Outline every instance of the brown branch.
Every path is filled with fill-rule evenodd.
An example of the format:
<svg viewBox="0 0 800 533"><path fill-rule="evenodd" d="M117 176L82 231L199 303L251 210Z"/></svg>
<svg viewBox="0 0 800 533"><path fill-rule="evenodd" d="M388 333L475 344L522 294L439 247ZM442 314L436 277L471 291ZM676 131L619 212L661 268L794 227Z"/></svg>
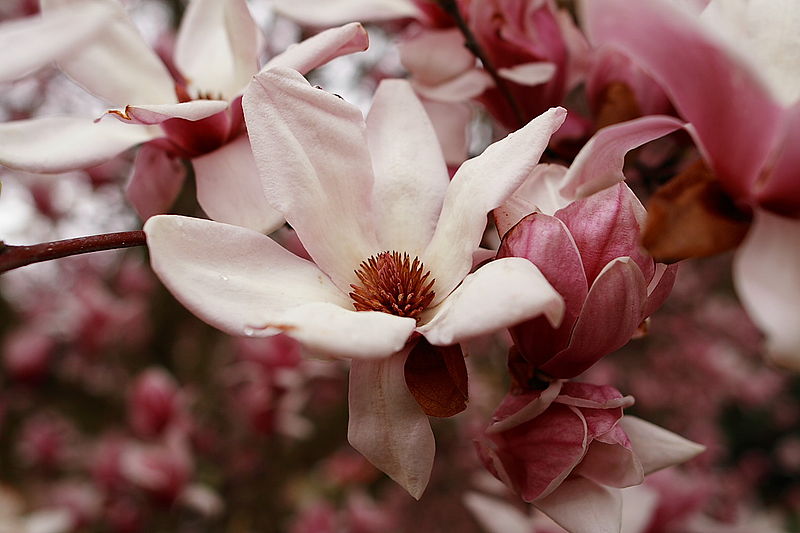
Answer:
<svg viewBox="0 0 800 533"><path fill-rule="evenodd" d="M502 95L508 102L521 128L527 123L523 111L510 89L505 79L502 78L494 65L483 50L461 13L457 4L457 0L438 0L440 7L453 19L464 38L466 48L470 50L474 56L480 60L484 68L489 74Z"/></svg>
<svg viewBox="0 0 800 533"><path fill-rule="evenodd" d="M0 241L0 273L31 264L63 257L99 251L141 246L146 244L145 235L142 230L121 232L97 235L30 245L12 246Z"/></svg>

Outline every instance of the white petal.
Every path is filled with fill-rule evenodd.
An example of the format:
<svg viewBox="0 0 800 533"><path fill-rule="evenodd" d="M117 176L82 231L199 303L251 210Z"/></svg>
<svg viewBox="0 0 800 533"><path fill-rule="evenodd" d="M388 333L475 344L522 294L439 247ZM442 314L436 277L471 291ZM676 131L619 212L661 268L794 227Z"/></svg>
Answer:
<svg viewBox="0 0 800 533"><path fill-rule="evenodd" d="M556 64L547 62L539 62L535 63L531 63L516 65L510 68L502 68L498 70L500 76L515 83L528 86L536 86L550 81L556 72Z"/></svg>
<svg viewBox="0 0 800 533"><path fill-rule="evenodd" d="M686 462L704 451L706 446L695 443L665 429L634 416L625 415L619 422L630 440L634 452L642 464L645 475L667 467Z"/></svg>
<svg viewBox="0 0 800 533"><path fill-rule="evenodd" d="M292 69L304 74L340 56L366 50L369 44L368 34L360 23L351 23L337 28L332 28L288 47L285 51L272 58L261 70L266 70L280 67Z"/></svg>
<svg viewBox="0 0 800 533"><path fill-rule="evenodd" d="M360 111L336 96L311 86L298 72L285 69L273 69L258 73L244 95L243 106L252 148L267 199L288 221L317 265L346 293L357 280L354 271L363 260L378 252L372 220L371 198L373 177L371 160L367 148L365 125Z"/></svg>
<svg viewBox="0 0 800 533"><path fill-rule="evenodd" d="M619 489L607 488L581 477L576 477L565 481L552 493L543 499L535 501L534 505L570 533L619 533L621 529L622 497Z"/></svg>
<svg viewBox="0 0 800 533"><path fill-rule="evenodd" d="M197 188L197 199L202 208L213 220L245 227L267 234L272 232L284 223L283 216L272 208L266 200L247 136L243 135L234 141L227 144L215 151L192 160Z"/></svg>
<svg viewBox="0 0 800 533"><path fill-rule="evenodd" d="M358 20L365 21L377 21L416 17L421 14L412 0L326 0L322 2L315 0L272 0L277 12L300 23L315 26L326 27Z"/></svg>
<svg viewBox="0 0 800 533"><path fill-rule="evenodd" d="M0 164L13 168L34 172L52 173L91 167L107 161L126 149L160 136L160 131L149 127L109 120L97 122L87 118L69 117L47 117L18 121L7 122L0 125Z"/></svg>
<svg viewBox="0 0 800 533"><path fill-rule="evenodd" d="M229 100L241 93L251 78L258 70L258 54L259 29L252 17L245 0L193 0L189 4L184 14L176 40L174 58L175 64L194 90L214 95Z"/></svg>
<svg viewBox="0 0 800 533"><path fill-rule="evenodd" d="M439 306L429 311L433 316L428 322L416 329L435 345L450 345L511 326L543 313L555 328L563 318L564 306L563 299L547 281L535 265L523 258L509 257L490 262L465 278L462 284L451 293Z"/></svg>
<svg viewBox="0 0 800 533"><path fill-rule="evenodd" d="M445 159L448 165L458 166L467 158L469 145L469 134L468 129L473 116L473 107L466 103L452 103L429 100L423 98L422 102L427 114L430 118L437 135Z"/></svg>
<svg viewBox="0 0 800 533"><path fill-rule="evenodd" d="M236 335L263 336L284 332L304 343L308 348L327 355L362 357L385 357L403 347L414 326L414 320L381 313L352 311L349 298L338 290L315 265L292 254L264 235L248 229L206 220L174 216L157 216L148 220L145 226L153 270L177 298L190 310L206 322L228 333Z"/></svg>
<svg viewBox="0 0 800 533"><path fill-rule="evenodd" d="M493 216L499 235L503 235L523 218L536 211L552 216L556 211L571 203L559 193L560 186L567 171L566 167L555 164L539 164L522 184L506 201L503 205L493 211Z"/></svg>
<svg viewBox="0 0 800 533"><path fill-rule="evenodd" d="M104 6L113 11L113 19L91 42L77 52L59 62L59 67L80 85L93 94L115 105L173 103L177 101L174 89L174 82L168 71L156 54L145 42L117 0L83 0L92 4ZM41 0L42 12L47 13L53 9L65 9L74 7L74 0Z"/></svg>
<svg viewBox="0 0 800 533"><path fill-rule="evenodd" d="M348 439L351 445L379 469L383 471L410 493L414 498L419 499L427 485L433 464L435 445L433 434L427 417L409 391L405 383L404 366L410 347L382 360L352 360L349 381L349 408Z"/></svg>
<svg viewBox="0 0 800 533"><path fill-rule="evenodd" d="M478 247L486 225L486 215L504 202L532 171L549 142L550 136L560 127L566 116L564 108L553 108L530 122L524 127L490 146L479 156L467 161L458 169L448 189L441 214L432 240L421 258L437 279L435 288L437 295L435 303L448 295L470 270L473 251Z"/></svg>
<svg viewBox="0 0 800 533"><path fill-rule="evenodd" d="M381 207L375 211L375 219L379 242L396 250L406 251L413 256L419 256L432 237L450 179L436 134L424 109L408 83L403 80L384 80L376 90L372 107L366 119L367 137L375 178L373 189L373 204Z"/></svg>
<svg viewBox="0 0 800 533"><path fill-rule="evenodd" d="M753 224L736 255L734 265L734 278L737 292L750 317L766 335L769 354L777 363L796 370L800 370L800 221L779 216L763 210L757 210Z"/></svg>
<svg viewBox="0 0 800 533"><path fill-rule="evenodd" d="M484 529L489 533L535 533L531 517L523 513L517 508L504 501L494 497L489 497L476 492L468 492L464 497L464 503Z"/></svg>
<svg viewBox="0 0 800 533"><path fill-rule="evenodd" d="M0 81L11 81L27 75L51 62L68 56L92 39L112 17L112 11L102 6L87 4L75 6L70 10L62 9L53 11L44 16L35 16L0 24L0 50L15 51L4 55L0 68Z"/></svg>

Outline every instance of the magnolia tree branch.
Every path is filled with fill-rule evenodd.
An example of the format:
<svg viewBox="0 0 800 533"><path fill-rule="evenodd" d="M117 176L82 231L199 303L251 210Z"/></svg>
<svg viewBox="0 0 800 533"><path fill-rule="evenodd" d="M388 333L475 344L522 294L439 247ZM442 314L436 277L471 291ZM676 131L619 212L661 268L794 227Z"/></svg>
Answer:
<svg viewBox="0 0 800 533"><path fill-rule="evenodd" d="M501 77L495 66L483 50L461 13L457 4L457 0L438 0L439 5L447 14L451 16L465 39L465 45L475 57L480 60L484 68L491 77L495 85L502 95L508 102L518 122L520 127L524 126L527 122L520 106L510 89L505 79Z"/></svg>
<svg viewBox="0 0 800 533"><path fill-rule="evenodd" d="M99 251L142 246L146 244L145 234L142 230L130 231L96 235L30 245L15 246L6 244L0 240L0 273L31 264L63 257Z"/></svg>

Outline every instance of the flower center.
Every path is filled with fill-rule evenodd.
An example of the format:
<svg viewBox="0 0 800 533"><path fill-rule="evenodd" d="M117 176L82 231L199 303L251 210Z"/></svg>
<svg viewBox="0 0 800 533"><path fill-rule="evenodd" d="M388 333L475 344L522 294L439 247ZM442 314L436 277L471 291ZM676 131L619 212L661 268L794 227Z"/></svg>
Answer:
<svg viewBox="0 0 800 533"><path fill-rule="evenodd" d="M416 318L430 305L436 293L431 290L435 280L427 281L430 273L416 256L412 261L407 253L391 252L386 251L373 256L362 262L355 272L360 284L350 284L354 291L349 294L357 311L378 311L404 317Z"/></svg>

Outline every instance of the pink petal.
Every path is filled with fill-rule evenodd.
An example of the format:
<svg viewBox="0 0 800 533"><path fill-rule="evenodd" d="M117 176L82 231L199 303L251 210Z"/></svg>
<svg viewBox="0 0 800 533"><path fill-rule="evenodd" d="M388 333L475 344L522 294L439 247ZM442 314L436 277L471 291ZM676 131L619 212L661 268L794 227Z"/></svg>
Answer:
<svg viewBox="0 0 800 533"><path fill-rule="evenodd" d="M656 263L653 277L647 289L647 300L643 312L643 317L649 317L660 307L669 295L674 284L679 264L667 265L660 263Z"/></svg>
<svg viewBox="0 0 800 533"><path fill-rule="evenodd" d="M467 157L469 141L468 128L473 116L473 109L470 104L460 103L439 102L422 98L421 101L433 125L447 165L459 166Z"/></svg>
<svg viewBox="0 0 800 533"><path fill-rule="evenodd" d="M462 103L481 94L487 89L493 87L493 82L491 78L485 71L476 69L470 69L457 76L435 85L425 85L414 80L412 80L415 89L421 96L431 100L452 103Z"/></svg>
<svg viewBox="0 0 800 533"><path fill-rule="evenodd" d="M513 488L525 501L530 502L544 497L556 489L572 471L583 456L587 447L585 422L577 409L553 403L545 412L529 422L513 427L502 432L489 435L475 443L482 449L492 451L500 459L510 479Z"/></svg>
<svg viewBox="0 0 800 533"><path fill-rule="evenodd" d="M384 80L375 92L373 103L366 120L367 136L375 179L373 186L373 199L374 205L383 207L375 212L375 221L379 242L390 243L394 249L406 251L415 256L419 255L430 240L436 224L450 179L435 132L425 111L408 83L403 80ZM398 132L402 132L402 139L398 139Z"/></svg>
<svg viewBox="0 0 800 533"><path fill-rule="evenodd" d="M114 0L96 0L102 5L113 11L113 20L85 46L76 53L59 61L59 67L75 81L91 93L115 105L173 103L177 101L174 89L174 82L167 69L155 53L145 42L127 15L122 5ZM43 14L58 9L70 9L75 5L71 0L41 0Z"/></svg>
<svg viewBox="0 0 800 533"><path fill-rule="evenodd" d="M568 168L557 164L546 164L538 164L531 174L503 205L492 212L498 233L501 237L527 215L537 211L547 215L552 215L558 210L567 205L569 201L562 197L559 192L559 187Z"/></svg>
<svg viewBox="0 0 800 533"><path fill-rule="evenodd" d="M542 370L553 376L560 378L570 378L578 375L590 367L602 357L611 353L628 342L643 319L642 313L646 297L646 284L641 272L634 262L628 258L619 258L608 264L595 281L590 290L574 328L569 346L541 366Z"/></svg>
<svg viewBox="0 0 800 533"><path fill-rule="evenodd" d="M428 419L410 393L405 383L404 366L410 347L383 360L353 360L350 369L348 440L352 446L368 459L371 463L391 477L415 498L419 500L427 485L433 464L435 449L434 438Z"/></svg>
<svg viewBox="0 0 800 533"><path fill-rule="evenodd" d="M150 144L145 144L138 150L131 179L126 188L126 196L143 221L154 215L164 213L171 207L181 190L186 176L186 169L180 160L171 156L164 150Z"/></svg>
<svg viewBox="0 0 800 533"><path fill-rule="evenodd" d="M359 110L336 96L310 86L297 72L280 69L261 72L255 77L244 96L243 105L251 143L267 199L286 219L295 230L311 257L342 291L347 292L356 280L354 268L379 250L374 234L371 203L372 185L372 165L368 151L364 121Z"/></svg>
<svg viewBox="0 0 800 533"><path fill-rule="evenodd" d="M554 108L533 120L524 127L490 146L479 156L469 160L462 164L451 181L435 233L422 258L424 263L437 277L435 289L437 296L434 304L449 294L468 272L471 266L472 253L478 247L486 225L486 215L504 202L531 172L545 149L553 132L557 130L566 116L564 108Z"/></svg>
<svg viewBox="0 0 800 533"><path fill-rule="evenodd" d="M556 218L538 213L534 213L526 217L506 234L498 251L498 257L519 257L527 259L537 266L547 280L564 299L565 309L564 319L557 329L541 318L535 318L511 329L511 334L522 356L537 368L567 346L574 325L580 313L588 292L588 284L585 277L579 253L571 236L562 222Z"/></svg>
<svg viewBox="0 0 800 533"><path fill-rule="evenodd" d="M800 300L800 221L779 216L763 210L756 210L754 223L736 254L734 262L734 281L740 300L751 318L767 337L767 348L771 357L778 363L793 369L800 369L800 329L798 325L798 307Z"/></svg>
<svg viewBox="0 0 800 533"><path fill-rule="evenodd" d="M556 217L563 221L574 239L581 256L587 280L591 284L610 261L619 257L629 257L638 265L647 283L653 278L654 264L652 258L644 252L640 244L640 233L645 221L646 211L632 191L623 182L617 185L570 204L556 213Z"/></svg>
<svg viewBox="0 0 800 533"><path fill-rule="evenodd" d="M536 86L550 81L553 77L557 68L554 63L544 62L519 64L509 68L502 68L497 71L501 77L518 84L530 86Z"/></svg>
<svg viewBox="0 0 800 533"><path fill-rule="evenodd" d="M191 121L197 121L214 115L228 109L230 102L222 100L193 100L188 102L148 105L126 106L124 111L112 110L107 113L119 120L136 124L153 125L160 124L168 120L175 118Z"/></svg>
<svg viewBox="0 0 800 533"><path fill-rule="evenodd" d="M414 328L414 320L376 312L354 312L346 295L340 292L315 265L292 254L264 235L249 229L198 219L174 216L156 216L148 220L145 226L153 269L162 281L185 306L203 320L229 334L255 336L268 336L284 331L313 350L327 355L361 357L385 357L401 349Z"/></svg>
<svg viewBox="0 0 800 533"><path fill-rule="evenodd" d="M368 34L361 24L353 22L337 28L331 28L292 46L266 63L262 70L278 68L289 68L304 74L338 57L349 54L366 50L369 44Z"/></svg>
<svg viewBox="0 0 800 533"><path fill-rule="evenodd" d="M105 121L96 123L90 119L74 117L48 117L8 122L0 124L0 136L4 140L0 145L0 163L8 167L35 172L51 173L92 167L108 160L127 149L160 136L160 131L148 127L122 124L116 121Z"/></svg>
<svg viewBox="0 0 800 533"><path fill-rule="evenodd" d="M571 165L562 185L561 194L568 198L583 198L626 179L623 173L624 159L627 152L648 142L673 132L684 126L683 122L669 116L649 116L617 124L600 129L582 148Z"/></svg>
<svg viewBox="0 0 800 533"><path fill-rule="evenodd" d="M443 29L422 29L409 38L401 40L398 45L402 65L410 72L415 83L425 86L438 86L476 68L476 58L464 45L464 36L456 27Z"/></svg>
<svg viewBox="0 0 800 533"><path fill-rule="evenodd" d="M0 23L0 50L14 50L14 53L6 54L0 67L0 81L12 81L23 77L45 66L49 63L68 56L95 37L113 15L112 11L101 5L83 4L67 9L52 10L44 16L36 16Z"/></svg>
<svg viewBox="0 0 800 533"><path fill-rule="evenodd" d="M620 420L620 425L630 439L633 450L642 465L645 476L646 475L661 469L688 461L704 451L705 446L690 441L665 429L633 416L626 415Z"/></svg>
<svg viewBox="0 0 800 533"><path fill-rule="evenodd" d="M322 3L316 0L274 0L273 4L277 12L300 23L313 26L326 27L356 20L369 21L378 21L419 17L421 13L412 0L326 0Z"/></svg>
<svg viewBox="0 0 800 533"><path fill-rule="evenodd" d="M623 488L641 484L645 480L642 465L632 450L630 442L622 428L616 427L600 439L594 440L590 445L586 455L574 472L599 484L619 488Z"/></svg>
<svg viewBox="0 0 800 533"><path fill-rule="evenodd" d="M796 218L800 217L800 189L797 185L797 170L800 166L800 114L800 103L796 103L784 116L785 128L783 138L775 156L771 171L756 187L754 192L759 205L776 213Z"/></svg>
<svg viewBox="0 0 800 533"><path fill-rule="evenodd" d="M560 324L564 311L563 299L550 285L538 269L529 261L519 258L505 258L488 263L466 278L439 306L428 312L434 316L426 323L418 327L417 331L423 334L431 344L445 346L454 344L508 327L543 313L552 324Z"/></svg>
<svg viewBox="0 0 800 533"><path fill-rule="evenodd" d="M606 488L582 477L575 477L564 482L557 490L547 497L535 502L535 506L551 518L570 533L619 533L621 525L622 505L622 498L619 490Z"/></svg>
<svg viewBox="0 0 800 533"><path fill-rule="evenodd" d="M622 407L628 407L633 405L632 397L628 396L623 397L621 393L615 388L610 386L601 386L588 383L574 382L565 382L559 395L556 401L569 405L593 409L616 409ZM601 429L601 434L609 429Z"/></svg>
<svg viewBox="0 0 800 533"><path fill-rule="evenodd" d="M284 224L283 216L270 206L265 196L247 136L243 135L215 151L192 160L197 188L197 199L202 208L213 220L245 227L267 234Z"/></svg>
<svg viewBox="0 0 800 533"><path fill-rule="evenodd" d="M586 31L595 44L607 43L620 48L660 83L684 118L693 125L717 175L730 193L737 197L746 197L751 186L757 178L774 143L780 127L780 106L774 101L759 72L760 66L747 61L734 49L705 29L697 16L681 9L664 0L650 0L632 3L625 0L602 0L584 3L584 18ZM676 49L692 50L692 54L675 54Z"/></svg>
<svg viewBox="0 0 800 533"><path fill-rule="evenodd" d="M486 430L487 434L498 433L527 422L539 416L549 407L559 394L564 382L557 380L550 383L544 391L534 392L518 395L507 395L495 411L492 418L493 422Z"/></svg>
<svg viewBox="0 0 800 533"><path fill-rule="evenodd" d="M189 3L183 16L176 40L174 58L177 67L193 89L208 94L217 95L221 99L229 100L242 92L258 69L259 49L259 30L249 11L245 0L195 0Z"/></svg>

